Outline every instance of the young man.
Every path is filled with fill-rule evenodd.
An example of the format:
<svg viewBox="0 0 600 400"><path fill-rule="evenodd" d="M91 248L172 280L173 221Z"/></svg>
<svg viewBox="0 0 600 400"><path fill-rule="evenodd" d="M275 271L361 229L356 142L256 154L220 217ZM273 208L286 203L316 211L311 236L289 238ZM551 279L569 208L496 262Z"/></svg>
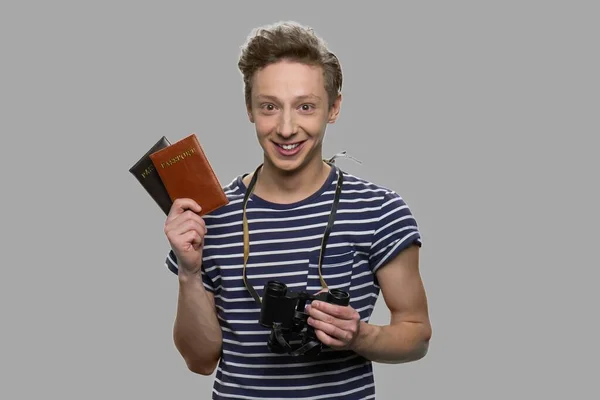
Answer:
<svg viewBox="0 0 600 400"><path fill-rule="evenodd" d="M217 369L212 398L251 399L289 398L298 399L362 399L375 397L372 362L395 363L414 361L425 356L431 334L426 297L419 271L420 234L415 220L402 198L392 190L341 171L334 164L323 160L322 145L327 125L335 122L340 112L342 75L338 60L312 30L293 23L281 23L256 30L244 47L238 64L244 80L248 119L255 125L257 137L264 152L264 163L254 172L241 175L224 187L231 203L201 218L199 205L188 199L176 199L165 222L165 232L171 247L165 263L179 277L179 297L174 332L174 342L190 370L203 375L210 375ZM324 347L320 352L301 355L280 354L268 347L271 329L259 323L265 283L276 279L294 292L305 291L312 294L337 288L348 292L351 298L348 306L319 301L309 303L305 310L309 317L307 323ZM375 326L368 322L380 291L392 316L388 326ZM283 318L286 309L280 304L272 318ZM332 211L335 215L333 227L328 224Z"/></svg>

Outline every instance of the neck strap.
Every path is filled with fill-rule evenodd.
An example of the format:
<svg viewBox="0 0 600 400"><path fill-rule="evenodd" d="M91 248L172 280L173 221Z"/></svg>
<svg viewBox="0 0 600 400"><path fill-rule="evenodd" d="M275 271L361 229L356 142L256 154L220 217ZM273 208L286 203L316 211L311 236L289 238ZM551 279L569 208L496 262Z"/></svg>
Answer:
<svg viewBox="0 0 600 400"><path fill-rule="evenodd" d="M343 173L334 163L334 158L324 161L336 170L337 176L336 188L333 202L327 225L321 242L321 246L318 264L318 269L319 277L322 288L326 289L327 285L322 275L321 267L328 239L335 221L335 217L343 184ZM248 200L254 189L258 177L258 173L262 166L261 163L256 169L246 191L243 202L243 229L244 251L243 278L244 283L247 289L258 304L262 304L261 300L254 288L249 282L247 278L247 263L249 256L249 230L246 209Z"/></svg>

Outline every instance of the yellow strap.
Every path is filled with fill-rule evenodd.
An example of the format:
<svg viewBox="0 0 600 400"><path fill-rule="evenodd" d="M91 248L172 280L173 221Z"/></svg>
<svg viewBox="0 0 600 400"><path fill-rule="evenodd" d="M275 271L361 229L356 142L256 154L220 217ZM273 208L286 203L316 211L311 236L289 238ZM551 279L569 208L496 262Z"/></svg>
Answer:
<svg viewBox="0 0 600 400"><path fill-rule="evenodd" d="M243 204L243 239L244 243L243 248L244 253L243 276L243 280L246 287L250 288L251 286L247 279L246 271L247 267L247 263L249 256L249 229L246 211L247 206L247 202L254 189L254 185L252 184L247 188L248 192L246 196L246 200ZM318 264L318 271L320 283L323 289L327 289L328 286L322 274L322 261L321 263L325 234L321 240L320 252ZM337 155L328 160L322 160L329 164L334 163L335 157L340 155ZM259 169L263 166L259 166L255 171L255 174L258 174ZM341 170L338 174L342 174ZM255 293L253 289L251 292Z"/></svg>

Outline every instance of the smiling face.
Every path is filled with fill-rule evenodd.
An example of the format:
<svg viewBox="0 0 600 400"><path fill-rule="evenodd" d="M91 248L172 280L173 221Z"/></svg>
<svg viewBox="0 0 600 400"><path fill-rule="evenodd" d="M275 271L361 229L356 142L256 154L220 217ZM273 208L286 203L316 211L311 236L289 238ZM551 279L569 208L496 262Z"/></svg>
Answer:
<svg viewBox="0 0 600 400"><path fill-rule="evenodd" d="M322 162L322 144L327 124L334 123L338 116L341 104L341 94L336 98L331 107L326 90L322 68L297 62L280 61L257 71L252 79L251 100L247 106L249 118L255 125L258 140L264 151L265 163L282 172L292 173L312 163Z"/></svg>

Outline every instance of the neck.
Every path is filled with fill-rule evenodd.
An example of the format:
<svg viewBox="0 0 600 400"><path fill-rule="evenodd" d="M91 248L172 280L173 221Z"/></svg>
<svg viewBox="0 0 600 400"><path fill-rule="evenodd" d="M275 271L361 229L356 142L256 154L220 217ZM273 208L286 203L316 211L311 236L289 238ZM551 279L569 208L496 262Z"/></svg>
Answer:
<svg viewBox="0 0 600 400"><path fill-rule="evenodd" d="M278 170L266 159L260 171L255 191L256 194L266 200L278 203L292 203L303 199L311 195L322 186L329 173L330 168L321 158L315 157L315 160L310 162L296 171L289 173L285 171Z"/></svg>

